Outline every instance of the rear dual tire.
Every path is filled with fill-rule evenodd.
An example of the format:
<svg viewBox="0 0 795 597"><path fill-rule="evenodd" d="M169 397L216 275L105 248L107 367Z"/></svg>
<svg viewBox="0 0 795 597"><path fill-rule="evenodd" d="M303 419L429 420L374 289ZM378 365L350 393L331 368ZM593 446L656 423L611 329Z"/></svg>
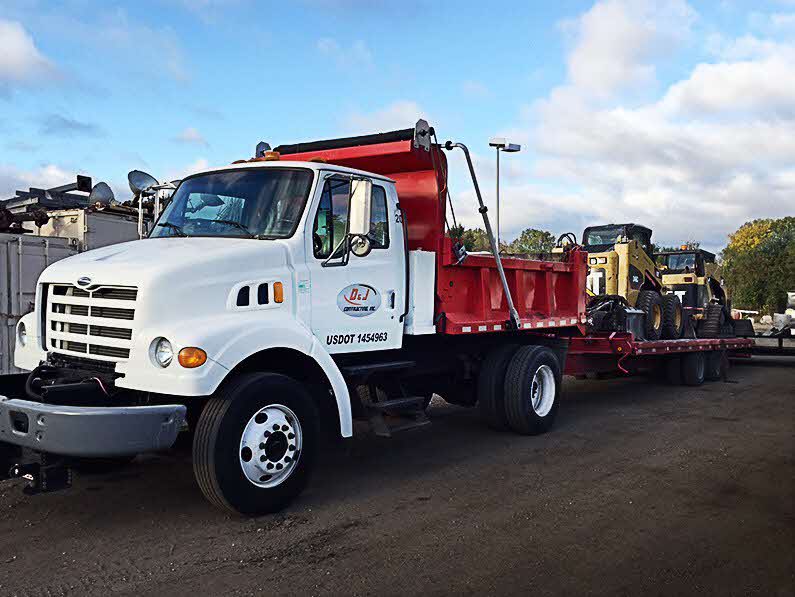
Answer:
<svg viewBox="0 0 795 597"><path fill-rule="evenodd" d="M510 429L520 434L533 435L547 432L553 424L557 414L561 389L562 371L557 357L553 351L543 346L521 346L508 345L496 348L487 357L483 365L478 382L480 413L489 426L498 430Z"/></svg>

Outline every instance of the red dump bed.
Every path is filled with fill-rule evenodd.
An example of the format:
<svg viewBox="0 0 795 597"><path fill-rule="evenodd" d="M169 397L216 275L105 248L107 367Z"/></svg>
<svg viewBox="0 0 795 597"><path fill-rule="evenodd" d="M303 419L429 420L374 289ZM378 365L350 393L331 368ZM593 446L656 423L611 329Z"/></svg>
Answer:
<svg viewBox="0 0 795 597"><path fill-rule="evenodd" d="M435 318L439 333L455 334L491 332L506 330L509 316L506 300L493 255L471 255L461 264L457 264L452 249L454 241L444 233L447 194L447 160L438 144L423 147L412 140L391 140L400 137L401 130L394 133L275 148L287 159L302 161L317 160L387 176L395 181L400 204L406 218L409 249L436 252L436 291ZM519 316L521 329L532 330L580 326L585 323L585 279L587 274L586 253L572 250L557 261L542 261L507 258L503 260L507 280Z"/></svg>

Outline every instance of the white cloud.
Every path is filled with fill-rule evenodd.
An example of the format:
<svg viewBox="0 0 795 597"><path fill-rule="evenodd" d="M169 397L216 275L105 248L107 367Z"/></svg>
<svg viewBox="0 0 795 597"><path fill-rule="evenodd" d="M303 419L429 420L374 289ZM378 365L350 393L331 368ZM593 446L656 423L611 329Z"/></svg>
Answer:
<svg viewBox="0 0 795 597"><path fill-rule="evenodd" d="M162 180L174 180L181 179L187 176L209 168L209 163L206 158L200 157L193 162L181 168L168 171Z"/></svg>
<svg viewBox="0 0 795 597"><path fill-rule="evenodd" d="M187 127L172 139L175 141L181 143L190 144L207 147L209 144L207 141L197 129L193 127Z"/></svg>
<svg viewBox="0 0 795 597"><path fill-rule="evenodd" d="M343 46L336 40L332 38L320 38L317 43L317 49L324 55L335 61L339 68L347 69L368 68L373 67L373 60L371 52L365 42L361 40L356 40L349 46Z"/></svg>
<svg viewBox="0 0 795 597"><path fill-rule="evenodd" d="M773 55L762 60L752 60L730 63L709 64L705 63L697 65L689 77L671 86L660 104L661 109L673 114L705 114L744 111L772 115L784 112L795 116L795 72L790 61L781 56Z"/></svg>
<svg viewBox="0 0 795 597"><path fill-rule="evenodd" d="M419 118L427 118L425 112L416 102L407 100L398 100L383 108L370 112L352 112L343 120L343 126L348 134L364 134L411 128Z"/></svg>
<svg viewBox="0 0 795 597"><path fill-rule="evenodd" d="M51 188L75 181L76 173L62 168L54 164L46 164L32 170L24 170L9 164L0 164L0 201L14 196L16 190L26 190L31 186L44 189Z"/></svg>
<svg viewBox="0 0 795 597"><path fill-rule="evenodd" d="M32 37L19 22L0 19L0 85L8 85L16 83L29 83L55 73L55 68L51 61L44 56L36 46Z"/></svg>
<svg viewBox="0 0 795 597"><path fill-rule="evenodd" d="M621 90L633 85L647 85L655 81L655 68L651 59L663 52L667 52L688 33L694 18L693 10L682 0L669 0L665 2L656 2L652 0L603 0L575 20L563 22L563 30L574 38L574 45L567 58L569 80L580 92L592 94L598 97L608 97Z"/></svg>
<svg viewBox="0 0 795 597"><path fill-rule="evenodd" d="M602 0L575 23L568 80L544 99L524 109L518 126L531 134L536 186L505 185L505 210L516 229L555 221L554 232L596 223L634 221L652 226L657 241L672 244L690 238L699 239L709 248L721 248L727 235L749 219L791 214L795 208L795 177L791 166L795 143L795 72L792 68L795 43L745 34L734 39L714 35L707 46L719 62L693 64L687 74L649 98L661 56L653 50L662 38L670 40L670 3L664 3L660 34L650 4ZM678 4L674 13L691 20L695 18L687 5ZM619 57L614 71L605 66L605 56ZM523 212L520 207L522 197L529 207ZM637 36L641 30L650 46Z"/></svg>

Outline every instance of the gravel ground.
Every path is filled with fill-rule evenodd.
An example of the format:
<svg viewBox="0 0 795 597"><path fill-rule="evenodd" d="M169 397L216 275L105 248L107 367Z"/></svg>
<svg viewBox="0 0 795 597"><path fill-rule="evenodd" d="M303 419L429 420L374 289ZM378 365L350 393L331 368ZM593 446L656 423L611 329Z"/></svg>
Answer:
<svg viewBox="0 0 795 597"><path fill-rule="evenodd" d="M698 388L669 387L642 380L566 381L564 398L554 432L536 438L487 431L472 411L439 403L431 407L433 425L387 440L364 436L326 450L308 491L285 513L256 519L239 519L212 509L197 492L187 452L142 458L115 474L78 478L70 491L30 498L21 494L19 481L0 484L0 595L207 595L296 594L405 595L409 594L778 595L795 595L793 488L795 359L757 358L732 370L732 383L710 383Z"/></svg>

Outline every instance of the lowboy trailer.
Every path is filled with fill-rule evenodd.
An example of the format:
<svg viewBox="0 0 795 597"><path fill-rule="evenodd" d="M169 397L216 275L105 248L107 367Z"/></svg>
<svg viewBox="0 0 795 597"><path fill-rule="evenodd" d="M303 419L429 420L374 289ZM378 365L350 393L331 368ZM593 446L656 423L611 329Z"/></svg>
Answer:
<svg viewBox="0 0 795 597"><path fill-rule="evenodd" d="M251 515L280 510L301 492L310 475L323 431L350 438L355 418L369 422L379 436L430 423L425 411L434 393L452 403L477 407L489 426L528 435L548 431L557 415L563 373L638 372L662 362L672 381L696 384L725 368L728 351L746 350L751 341L730 339L636 342L630 331L590 335L585 291L586 253L578 245L561 243L558 252L538 261L503 257L498 253L468 151L462 143L439 143L432 128L420 120L414 128L367 136L276 147L259 144L254 158L185 177L148 238L92 251L52 264L39 278L34 311L23 317L16 329L16 366L31 371L0 390L0 475L27 477L29 493L68 487L73 465L124 460L138 453L170 448L181 430L193 432L193 470L203 494L220 508ZM448 216L454 218L447 188L446 151L463 151L492 248L491 255L470 255L447 231Z"/></svg>

